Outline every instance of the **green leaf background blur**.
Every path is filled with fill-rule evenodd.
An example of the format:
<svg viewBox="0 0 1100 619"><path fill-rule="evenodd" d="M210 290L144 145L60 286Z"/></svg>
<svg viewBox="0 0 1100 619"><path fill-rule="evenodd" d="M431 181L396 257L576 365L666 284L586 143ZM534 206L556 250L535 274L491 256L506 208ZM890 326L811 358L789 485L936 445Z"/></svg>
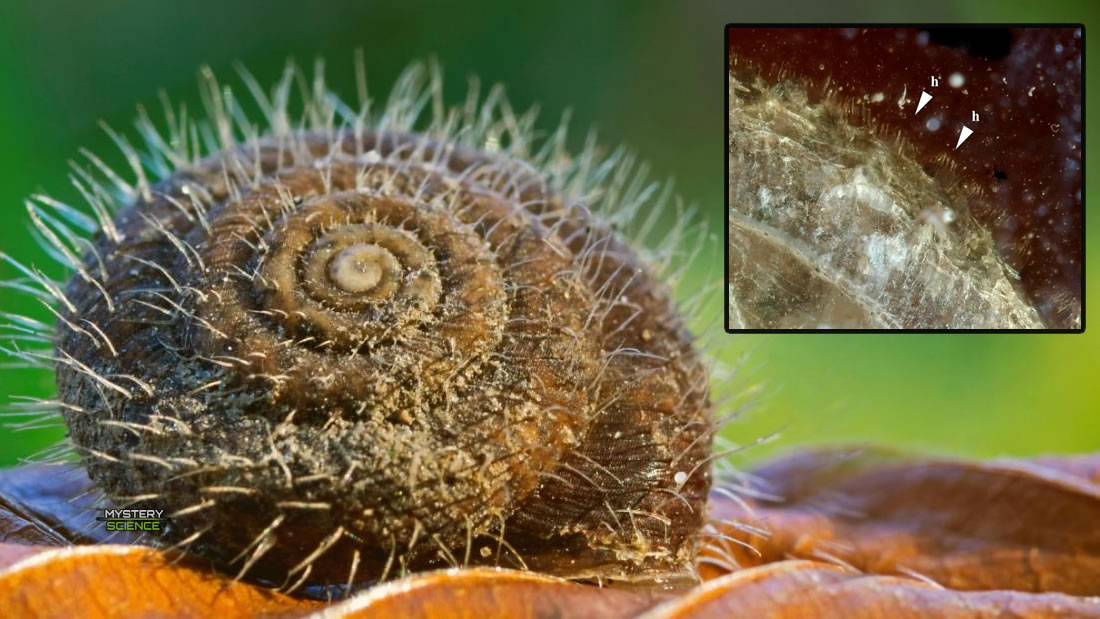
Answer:
<svg viewBox="0 0 1100 619"><path fill-rule="evenodd" d="M233 78L232 62L241 60L265 83L277 78L288 56L307 66L318 56L326 58L331 87L353 98L352 50L363 48L373 94L383 94L410 60L437 57L445 69L448 98L460 102L468 75L505 84L517 109L540 103L542 127L550 130L563 110L572 109L575 144L594 126L607 146L627 143L651 163L657 177L673 176L683 197L699 206L717 241L722 238L725 187L724 26L727 22L856 22L1057 21L1086 23L1086 89L1097 93L1098 2L1046 3L998 0L975 2L928 0L906 8L878 0L824 3L662 2L436 2L414 1L352 2L99 0L3 2L0 15L0 249L59 277L60 272L31 239L22 199L39 191L76 203L78 196L67 180L67 164L83 145L121 167L122 161L96 121L129 130L137 102L155 109L158 89L198 110L196 69L205 62L224 78ZM923 451L982 456L1097 450L1100 445L1100 326L1082 334L717 335L715 349L731 363L746 355L732 389L762 388L745 414L725 434L743 444L778 431L777 440L744 451L749 460L804 443L877 442ZM14 464L64 435L61 428L20 432L1 428L0 466ZM0 407L17 395L49 397L53 378L40 372L0 368ZM710 283L709 316L696 330L722 330L721 249L717 242L709 272L692 272L687 289ZM1100 182L1087 182L1090 307L1098 307L1095 291L1100 290L1095 262ZM0 310L48 318L33 302L0 290ZM1095 95L1087 100L1086 118L1095 118ZM15 269L0 264L0 278L15 277ZM1091 121L1086 143L1098 144Z"/></svg>

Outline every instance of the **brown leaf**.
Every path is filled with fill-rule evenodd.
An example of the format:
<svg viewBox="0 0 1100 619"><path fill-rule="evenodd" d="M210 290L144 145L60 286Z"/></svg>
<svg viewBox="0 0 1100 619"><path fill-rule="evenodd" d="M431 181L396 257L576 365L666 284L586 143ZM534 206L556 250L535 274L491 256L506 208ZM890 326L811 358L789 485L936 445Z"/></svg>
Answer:
<svg viewBox="0 0 1100 619"><path fill-rule="evenodd" d="M723 533L754 548L759 555L727 540L709 552L712 561L724 562L731 558L743 566L779 561L789 557L823 560L849 565L866 572L927 578L949 588L962 590L1007 589L1024 592L1059 592L1086 596L1100 593L1100 485L1094 481L1100 457L980 462L945 459L914 459L887 452L863 449L825 451L795 455L762 467L754 473L764 491L782 498L778 501L753 500L741 505L727 497L712 498L712 517L745 523L771 531L764 537L728 522L719 525ZM707 577L723 572L712 565L706 568Z"/></svg>
<svg viewBox="0 0 1100 619"><path fill-rule="evenodd" d="M732 573L706 583L680 598L664 603L643 616L648 619L727 617L731 616L811 619L816 618L873 619L894 619L934 617L975 619L986 617L1100 617L1100 598L1079 598L1057 593L1033 594L1008 591L953 591L912 579L878 575L865 575L839 566L807 561L784 561Z"/></svg>
<svg viewBox="0 0 1100 619"><path fill-rule="evenodd" d="M91 483L83 469L69 465L30 465L9 469L0 469L0 543L13 543L58 546L74 543L108 542L106 533L95 521L95 501L99 494L90 491ZM109 541L126 543L132 540L128 537L116 536Z"/></svg>
<svg viewBox="0 0 1100 619"><path fill-rule="evenodd" d="M1034 460L1035 464L1060 471L1083 479L1096 485L1100 485L1100 454L1084 454L1069 456L1051 456L1039 457Z"/></svg>
<svg viewBox="0 0 1100 619"><path fill-rule="evenodd" d="M324 610L324 616L417 616L421 617L572 616L699 616L726 615L792 617L988 616L1003 611L1015 616L1100 616L1099 600L1045 592L1096 594L1100 586L1100 456L975 463L946 459L917 459L881 451L839 450L788 457L756 470L754 488L783 500L753 499L739 504L720 489L712 498L712 514L723 533L758 550L758 556L729 541L710 551L710 559L734 558L742 565L768 564L722 576L713 565L703 567L708 576L721 576L675 600L652 592L596 588L529 573L485 569L421 574L378 586ZM320 603L293 599L264 588L236 582L193 561L173 562L171 555L141 546L104 544L107 533L94 522L96 498L83 471L75 467L30 466L0 472L0 542L0 583L0 607L20 615L56 616L109 614L258 616L271 614L295 616L322 608ZM784 560L791 556L820 559L814 562ZM752 526L770 529L770 535L756 534ZM1014 591L975 591L998 588Z"/></svg>
<svg viewBox="0 0 1100 619"><path fill-rule="evenodd" d="M547 576L504 569L477 568L464 570L455 569L417 575L379 586L349 600L326 609L322 615L327 618L355 618L359 619L396 617L485 619L491 617L521 618L526 617L633 617L667 597L650 592L631 591L582 585Z"/></svg>
<svg viewBox="0 0 1100 619"><path fill-rule="evenodd" d="M0 570L0 605L8 616L61 617L166 616L187 616L250 617L260 615L300 616L321 606L318 602L294 599L271 591L236 582L215 573L184 563L171 563L166 554L145 547L100 544L40 550ZM26 548L0 543L0 558Z"/></svg>

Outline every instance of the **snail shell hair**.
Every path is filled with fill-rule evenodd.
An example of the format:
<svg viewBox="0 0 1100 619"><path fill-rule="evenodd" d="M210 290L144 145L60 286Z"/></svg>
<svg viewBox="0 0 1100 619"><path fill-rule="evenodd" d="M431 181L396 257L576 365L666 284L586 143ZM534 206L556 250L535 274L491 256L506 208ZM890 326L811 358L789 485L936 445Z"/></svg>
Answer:
<svg viewBox="0 0 1100 619"><path fill-rule="evenodd" d="M291 588L369 582L436 566L485 564L531 569L578 579L650 580L686 574L697 552L711 477L712 408L707 367L671 289L688 260L678 253L691 229L691 214L661 218L673 196L668 188L648 182L631 155L621 149L604 158L590 139L579 155L568 152L565 122L544 139L534 139L535 113L516 114L497 88L481 99L475 86L460 107L444 106L439 71L415 64L400 77L386 104L347 104L326 89L319 66L311 82L292 66L270 91L242 71L248 105L204 70L202 91L208 118L198 123L166 102L163 122L139 116L142 147L111 131L132 170L119 174L90 153L72 178L88 204L77 208L37 195L27 205L46 248L73 273L65 284L12 260L27 276L15 283L53 306L57 325L27 322L23 328L53 345L51 350L13 354L53 368L70 440L92 479L112 503L167 510L171 523L160 543L183 548L234 574ZM253 107L262 113L261 125L249 120Z"/></svg>

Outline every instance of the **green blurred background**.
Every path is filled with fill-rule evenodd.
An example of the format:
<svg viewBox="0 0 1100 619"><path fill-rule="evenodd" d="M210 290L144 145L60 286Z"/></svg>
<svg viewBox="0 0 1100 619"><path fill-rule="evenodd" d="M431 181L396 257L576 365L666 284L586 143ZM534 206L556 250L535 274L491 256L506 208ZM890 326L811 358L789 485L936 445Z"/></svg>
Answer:
<svg viewBox="0 0 1100 619"><path fill-rule="evenodd" d="M288 56L308 65L317 55L327 58L330 85L353 98L352 49L363 47L373 93L385 92L408 61L436 56L444 66L449 99L460 102L467 75L478 74L484 83L503 82L516 108L541 104L543 129L551 129L562 110L572 108L575 144L594 125L606 145L629 144L652 163L659 176L673 176L682 195L700 207L717 239L721 239L725 184L724 23L789 21L848 22L1060 21L1086 23L1087 89L1097 92L1098 3L1093 1L1038 3L995 0L976 2L925 0L917 9L880 2L793 3L757 8L730 1L684 2L313 2L77 1L5 2L0 7L0 199L0 249L57 276L59 272L31 238L21 200L38 191L76 203L76 193L67 180L67 163L82 145L121 164L97 120L128 129L138 101L154 108L158 88L197 109L196 68L206 62L222 77L231 77L234 60L243 61L263 82L275 80ZM721 335L721 253L716 251L711 271L692 272L690 288L706 282L713 291L701 329L712 334L713 347L728 361L748 358L729 387L737 392L763 386L746 413L725 432L740 443L778 432L777 439L744 452L749 460L803 443L878 442L943 453L984 456L1096 450L1100 445L1100 327L1090 326L1084 335ZM63 435L60 429L17 432L0 428L0 466L13 464ZM0 368L0 406L16 395L50 396L53 382L43 373ZM1089 264L1094 265L1100 199L1096 182L1087 185ZM0 290L0 310L47 317L29 301ZM1096 307L1099 282L1095 265L1090 271L1088 307ZM0 278L15 277L14 269L0 264ZM1094 118L1096 95L1087 102L1087 117ZM1098 143L1090 122L1086 142Z"/></svg>

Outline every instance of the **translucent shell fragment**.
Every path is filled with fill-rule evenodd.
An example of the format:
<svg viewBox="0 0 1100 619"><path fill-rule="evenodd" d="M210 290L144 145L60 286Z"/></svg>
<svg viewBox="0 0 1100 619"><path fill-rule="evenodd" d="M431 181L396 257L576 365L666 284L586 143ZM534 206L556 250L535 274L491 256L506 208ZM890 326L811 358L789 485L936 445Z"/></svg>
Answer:
<svg viewBox="0 0 1100 619"><path fill-rule="evenodd" d="M1043 329L1041 318L1020 293L1012 271L998 258L990 233L968 214L966 193L943 182L948 173L936 178L907 153L904 143L882 139L845 121L839 110L827 100L813 103L796 83L743 83L730 76L729 123L728 326L733 329Z"/></svg>

